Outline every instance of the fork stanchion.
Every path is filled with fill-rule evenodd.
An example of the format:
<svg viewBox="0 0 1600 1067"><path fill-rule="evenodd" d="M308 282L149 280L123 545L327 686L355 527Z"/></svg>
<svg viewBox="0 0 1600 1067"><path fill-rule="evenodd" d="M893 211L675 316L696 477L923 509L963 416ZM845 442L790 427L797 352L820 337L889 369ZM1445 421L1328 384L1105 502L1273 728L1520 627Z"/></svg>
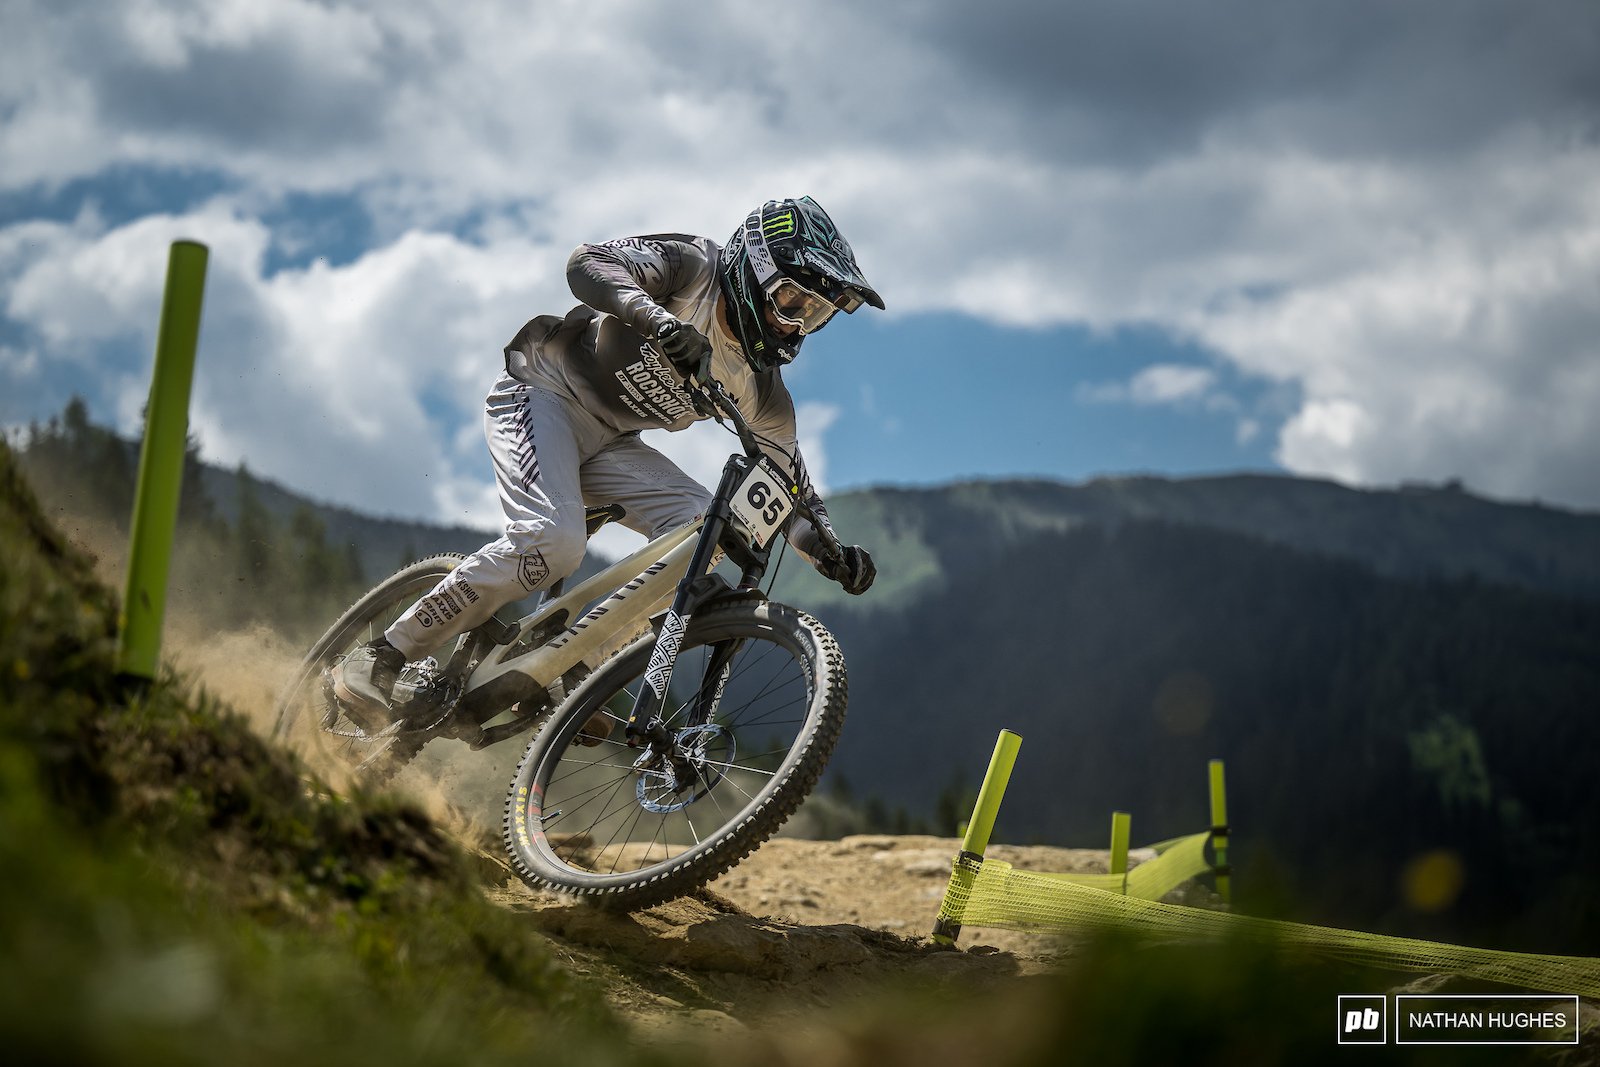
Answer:
<svg viewBox="0 0 1600 1067"><path fill-rule="evenodd" d="M117 670L125 688L137 691L147 687L157 674L166 596L180 497L188 427L188 411L208 256L207 247L196 242L180 240L171 245L134 503L126 589L119 620Z"/></svg>
<svg viewBox="0 0 1600 1067"><path fill-rule="evenodd" d="M1216 759L1209 762L1210 801L1212 828L1212 843L1215 856L1215 879L1217 892L1224 902L1231 902L1231 871L1227 859L1229 833L1227 818L1224 778L1224 765L1222 760Z"/></svg>
<svg viewBox="0 0 1600 1067"><path fill-rule="evenodd" d="M1021 736L1009 730L1001 730L963 838L961 849L954 861L952 876L944 896L932 933L933 939L940 944L953 945L961 929L960 917L992 834L993 828L1022 740Z"/></svg>
<svg viewBox="0 0 1600 1067"><path fill-rule="evenodd" d="M1109 874L1120 875L1122 879L1121 892L1126 895L1127 888L1128 854L1131 830L1131 814L1126 812L1113 812L1112 819L1109 864Z"/></svg>

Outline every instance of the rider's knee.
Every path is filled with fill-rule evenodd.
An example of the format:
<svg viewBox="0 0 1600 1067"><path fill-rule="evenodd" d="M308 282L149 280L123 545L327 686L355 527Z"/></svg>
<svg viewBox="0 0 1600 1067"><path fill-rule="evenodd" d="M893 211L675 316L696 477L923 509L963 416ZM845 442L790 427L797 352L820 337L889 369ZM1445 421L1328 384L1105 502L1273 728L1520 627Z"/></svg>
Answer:
<svg viewBox="0 0 1600 1067"><path fill-rule="evenodd" d="M680 495L670 506L660 509L651 517L654 521L651 529L644 531L647 538L654 538L685 523L704 515L711 503L711 495L702 490L697 493L687 492Z"/></svg>
<svg viewBox="0 0 1600 1067"><path fill-rule="evenodd" d="M541 585L566 576L577 570L585 555L587 538L581 519L578 523L542 524L536 527L521 528L517 523L508 528L506 535L516 553L523 557L538 557L549 576Z"/></svg>

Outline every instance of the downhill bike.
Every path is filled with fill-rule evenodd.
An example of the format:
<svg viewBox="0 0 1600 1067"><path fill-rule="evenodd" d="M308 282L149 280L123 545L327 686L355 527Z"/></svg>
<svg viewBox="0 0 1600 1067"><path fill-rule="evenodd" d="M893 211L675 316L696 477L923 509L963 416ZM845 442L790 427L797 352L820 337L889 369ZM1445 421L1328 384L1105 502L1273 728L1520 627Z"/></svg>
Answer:
<svg viewBox="0 0 1600 1067"><path fill-rule="evenodd" d="M735 865L777 830L815 785L840 734L847 703L847 672L837 643L814 617L768 599L758 587L783 528L796 515L810 519L830 556L842 551L825 520L808 509L795 478L770 459L720 383L713 379L691 394L698 407L737 434L743 451L730 455L706 514L663 535L566 592L557 581L534 612L511 625L494 618L457 639L443 663L431 658L405 665L394 688L392 722L380 729L358 721L334 694L332 672L348 653L378 635L453 569L460 556L439 555L408 565L372 590L343 614L306 654L280 701L275 733L340 761L362 785L382 782L435 738L456 738L478 749L538 729L516 769L504 817L504 840L515 870L531 886L590 897L610 907L639 908L690 892ZM613 505L589 510L588 534L624 513ZM742 571L737 587L710 569L722 553ZM662 614L649 614L670 593L672 605Z"/></svg>

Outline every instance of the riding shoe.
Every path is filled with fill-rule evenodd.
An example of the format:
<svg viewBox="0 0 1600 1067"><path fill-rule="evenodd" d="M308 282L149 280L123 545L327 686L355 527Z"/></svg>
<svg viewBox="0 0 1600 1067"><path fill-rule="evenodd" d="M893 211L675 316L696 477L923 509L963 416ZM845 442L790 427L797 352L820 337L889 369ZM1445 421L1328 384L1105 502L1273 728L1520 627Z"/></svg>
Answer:
<svg viewBox="0 0 1600 1067"><path fill-rule="evenodd" d="M406 662L405 655L382 637L352 651L334 672L334 693L350 710L351 716L367 731L374 732L387 726L391 720L391 697L399 674Z"/></svg>

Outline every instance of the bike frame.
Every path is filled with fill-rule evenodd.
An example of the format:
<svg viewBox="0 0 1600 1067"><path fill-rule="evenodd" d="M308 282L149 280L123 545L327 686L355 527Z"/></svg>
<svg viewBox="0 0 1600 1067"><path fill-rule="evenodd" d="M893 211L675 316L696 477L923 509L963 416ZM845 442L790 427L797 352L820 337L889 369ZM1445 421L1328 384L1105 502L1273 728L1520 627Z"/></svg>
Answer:
<svg viewBox="0 0 1600 1067"><path fill-rule="evenodd" d="M664 534L520 620L516 639L489 652L466 680L463 699L474 690L510 672L519 671L544 689L667 595L688 566L705 519L698 518ZM547 642L530 651L509 655L521 640L565 613L568 617L610 589L614 592Z"/></svg>
<svg viewBox="0 0 1600 1067"><path fill-rule="evenodd" d="M763 453L746 421L718 382L712 380L704 387L709 396L698 398L721 423L720 409L732 422L745 452L730 455L706 514L660 536L632 554L547 603L517 623L516 637L487 651L468 676L454 706L469 706L473 694L517 671L521 685L546 689L595 650L642 616L675 588L674 598L662 624L639 697L625 731L630 746L647 737L654 748L670 748L671 742L658 718L681 640L696 599L696 582L710 571L719 547L744 569L741 589L753 588L765 571L769 547L756 549L754 534L730 505L732 496L752 473L762 469ZM841 550L830 529L806 506L792 477L771 477L796 515L812 521L830 555ZM560 624L607 590L615 590L576 620L529 651L513 653L519 643L544 628ZM462 636L458 650L474 639L471 633ZM770 497L749 501L759 509ZM764 467L770 477L776 468L769 463Z"/></svg>

